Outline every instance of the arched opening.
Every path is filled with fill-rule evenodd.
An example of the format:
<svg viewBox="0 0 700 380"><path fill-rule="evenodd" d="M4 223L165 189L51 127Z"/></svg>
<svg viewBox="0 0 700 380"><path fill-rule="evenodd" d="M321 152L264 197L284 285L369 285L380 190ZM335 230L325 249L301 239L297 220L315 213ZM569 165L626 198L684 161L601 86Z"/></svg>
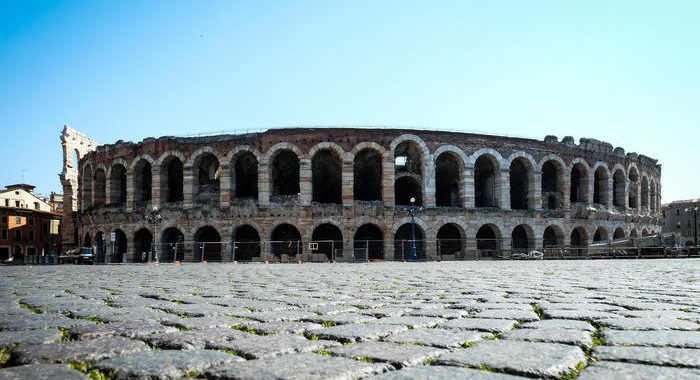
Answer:
<svg viewBox="0 0 700 380"><path fill-rule="evenodd" d="M146 159L140 159L134 167L133 179L134 191L133 195L134 199L134 206L144 206L147 202L151 200L152 178L151 165Z"/></svg>
<svg viewBox="0 0 700 380"><path fill-rule="evenodd" d="M300 168L298 156L293 151L287 150L282 150L273 158L272 173L272 196L282 196L295 195L299 194L299 178Z"/></svg>
<svg viewBox="0 0 700 380"><path fill-rule="evenodd" d="M463 237L458 225L451 223L449 223L442 226L437 233L437 244L439 252L438 251L440 258L444 255L455 255L461 253L463 249Z"/></svg>
<svg viewBox="0 0 700 380"><path fill-rule="evenodd" d="M649 199L650 205L649 203L650 210L655 212L657 209L657 199L656 186L654 182L653 181L650 185L649 193Z"/></svg>
<svg viewBox="0 0 700 380"><path fill-rule="evenodd" d="M644 207L648 208L649 206L649 183L646 177L642 177L641 188L641 207Z"/></svg>
<svg viewBox="0 0 700 380"><path fill-rule="evenodd" d="M329 149L322 149L315 153L312 159L312 201L322 203L331 203L338 204L342 203L341 197L342 163L341 159L337 153Z"/></svg>
<svg viewBox="0 0 700 380"><path fill-rule="evenodd" d="M482 155L476 160L474 170L475 202L475 207L498 207L497 196L497 190L498 182L497 178L498 170L498 166L495 158L487 155Z"/></svg>
<svg viewBox="0 0 700 380"><path fill-rule="evenodd" d="M195 202L200 204L215 203L219 203L220 185L220 177L221 173L219 161L215 155L211 153L204 153L197 157L194 164L195 190Z"/></svg>
<svg viewBox="0 0 700 380"><path fill-rule="evenodd" d="M161 199L167 203L175 203L183 201L183 164L181 160L173 155L165 159L161 168Z"/></svg>
<svg viewBox="0 0 700 380"><path fill-rule="evenodd" d="M105 256L105 237L104 233L100 231L96 233L94 243L96 247L95 258L96 262L100 263L104 262Z"/></svg>
<svg viewBox="0 0 700 380"><path fill-rule="evenodd" d="M271 236L272 242L272 252L275 256L284 260L283 254L288 258L295 258L297 254L302 254L301 236L297 228L289 224L279 224L273 231Z"/></svg>
<svg viewBox="0 0 700 380"><path fill-rule="evenodd" d="M119 164L115 164L112 168L110 175L110 203L117 205L123 205L126 201L126 170L124 166Z"/></svg>
<svg viewBox="0 0 700 380"><path fill-rule="evenodd" d="M355 260L379 260L384 259L384 244L382 231L376 225L370 224L365 224L358 228L354 235L354 256Z"/></svg>
<svg viewBox="0 0 700 380"><path fill-rule="evenodd" d="M515 159L511 162L509 173L511 209L517 209L524 210L528 209L529 171L530 164L523 158L520 157Z"/></svg>
<svg viewBox="0 0 700 380"><path fill-rule="evenodd" d="M477 253L477 257L492 257L500 255L500 242L498 238L498 232L494 226L490 225L484 225L479 228L476 235Z"/></svg>
<svg viewBox="0 0 700 380"><path fill-rule="evenodd" d="M630 170L629 177L630 182L629 185L628 204L630 208L635 208L635 209L639 207L639 176L638 172L636 168L632 167Z"/></svg>
<svg viewBox="0 0 700 380"><path fill-rule="evenodd" d="M550 249L554 249L562 247L562 242L561 231L559 231L553 226L549 226L544 230L543 237L543 247L545 250Z"/></svg>
<svg viewBox="0 0 700 380"><path fill-rule="evenodd" d="M115 235L114 250L110 262L115 263L121 263L125 262L126 255L127 249L127 237L125 233L120 229L115 230Z"/></svg>
<svg viewBox="0 0 700 380"><path fill-rule="evenodd" d="M639 237L638 231L636 229L632 229L630 232L630 238L635 238Z"/></svg>
<svg viewBox="0 0 700 380"><path fill-rule="evenodd" d="M584 228L579 226L573 229L570 236L570 243L571 253L578 256L585 255L587 250L588 240L587 234Z"/></svg>
<svg viewBox="0 0 700 380"><path fill-rule="evenodd" d="M620 208L624 208L625 204L625 175L622 169L619 169L615 171L613 178L613 206Z"/></svg>
<svg viewBox="0 0 700 380"><path fill-rule="evenodd" d="M150 231L145 228L141 228L136 232L134 236L133 253L134 262L146 262L150 260L154 260L153 253L153 237Z"/></svg>
<svg viewBox="0 0 700 380"><path fill-rule="evenodd" d="M86 210L91 208L93 204L92 203L92 170L90 165L86 165L83 172L82 181L82 199L83 209Z"/></svg>
<svg viewBox="0 0 700 380"><path fill-rule="evenodd" d="M319 225L313 232L312 237L313 241L318 244L318 249L313 253L324 254L329 261L335 258L334 252L342 252L343 246L343 238L342 233L338 227L329 223Z"/></svg>
<svg viewBox="0 0 700 380"><path fill-rule="evenodd" d="M106 194L106 178L105 173L103 169L96 169L94 176L94 206L101 206L105 204Z"/></svg>
<svg viewBox="0 0 700 380"><path fill-rule="evenodd" d="M588 203L588 172L583 164L579 162L575 164L572 168L571 173L570 201L573 203Z"/></svg>
<svg viewBox="0 0 700 380"><path fill-rule="evenodd" d="M251 261L255 258L259 258L261 254L261 246L259 234L255 228L249 225L244 225L236 228L234 239L235 244L234 248L235 252L235 260L240 261Z"/></svg>
<svg viewBox="0 0 700 380"><path fill-rule="evenodd" d="M531 248L532 243L527 230L524 225L517 225L513 230L511 234L511 244L513 253L527 253Z"/></svg>
<svg viewBox="0 0 700 380"><path fill-rule="evenodd" d="M542 192L543 208L550 209L561 208L562 204L562 179L563 169L557 161L549 160L544 163L542 167L541 178L541 188Z"/></svg>
<svg viewBox="0 0 700 380"><path fill-rule="evenodd" d="M420 184L416 178L411 176L404 176L399 178L395 182L395 199L396 205L422 205L423 201L422 196L422 189ZM414 198L415 202L411 203L411 198Z"/></svg>
<svg viewBox="0 0 700 380"><path fill-rule="evenodd" d="M623 229L619 227L617 228L616 228L613 235L613 239L615 240L620 239L624 239L625 237L625 233Z"/></svg>
<svg viewBox="0 0 700 380"><path fill-rule="evenodd" d="M79 167L79 153L78 151L74 149L72 153L72 168L76 169L76 171Z"/></svg>
<svg viewBox="0 0 700 380"><path fill-rule="evenodd" d="M596 242L607 241L608 239L608 234L606 229L602 227L599 227L595 232L593 237L593 241Z"/></svg>
<svg viewBox="0 0 700 380"><path fill-rule="evenodd" d="M182 232L176 228L170 227L163 231L161 240L160 261L178 261L184 259L184 236Z"/></svg>
<svg viewBox="0 0 700 380"><path fill-rule="evenodd" d="M91 247L92 245L92 241L91 236L87 231L84 236L82 247Z"/></svg>
<svg viewBox="0 0 700 380"><path fill-rule="evenodd" d="M222 250L221 238L220 235L216 229L210 226L206 226L198 229L194 236L195 243L194 248L197 252L194 256L205 261L219 262L223 259L221 254Z"/></svg>
<svg viewBox="0 0 700 380"><path fill-rule="evenodd" d="M16 244L14 248L13 261L20 262L24 260L24 256L23 251L21 246L17 245Z"/></svg>
<svg viewBox="0 0 700 380"><path fill-rule="evenodd" d="M647 229L643 229L642 232L642 236L646 236L649 235L649 231L648 233Z"/></svg>
<svg viewBox="0 0 700 380"><path fill-rule="evenodd" d="M353 188L354 200L361 201L382 201L382 155L376 150L367 148L360 151L354 158L354 181Z"/></svg>
<svg viewBox="0 0 700 380"><path fill-rule="evenodd" d="M234 175L232 179L234 182L235 197L240 198L247 198L258 199L258 162L256 157L250 152L242 152L236 157L234 167Z"/></svg>
<svg viewBox="0 0 700 380"><path fill-rule="evenodd" d="M435 165L436 205L439 207L461 207L460 192L460 174L462 171L462 166L453 153L443 152L437 159Z"/></svg>
<svg viewBox="0 0 700 380"><path fill-rule="evenodd" d="M404 141L397 145L394 151L395 165L395 172L397 177L401 174L407 173L422 176L422 172L423 162L422 158L423 154L421 147L414 141Z"/></svg>
<svg viewBox="0 0 700 380"><path fill-rule="evenodd" d="M603 166L598 167L594 173L594 204L607 205L609 204L608 196L609 192L609 179L607 170Z"/></svg>
<svg viewBox="0 0 700 380"><path fill-rule="evenodd" d="M395 234L394 239L394 260L407 260L411 259L412 253L412 223L406 223L401 225ZM425 260L425 249L424 234L419 225L415 224L415 237L416 255L418 260Z"/></svg>

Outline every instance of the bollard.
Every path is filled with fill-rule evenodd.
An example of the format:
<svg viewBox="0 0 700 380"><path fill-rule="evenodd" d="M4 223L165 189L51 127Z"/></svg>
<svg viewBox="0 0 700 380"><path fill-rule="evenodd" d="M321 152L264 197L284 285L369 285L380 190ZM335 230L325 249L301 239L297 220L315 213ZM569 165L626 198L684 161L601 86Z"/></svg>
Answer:
<svg viewBox="0 0 700 380"><path fill-rule="evenodd" d="M266 259L264 263L266 264L268 264L271 263L267 260Z"/></svg>
<svg viewBox="0 0 700 380"><path fill-rule="evenodd" d="M174 265L180 266L178 265L180 265L180 261L174 261Z"/></svg>

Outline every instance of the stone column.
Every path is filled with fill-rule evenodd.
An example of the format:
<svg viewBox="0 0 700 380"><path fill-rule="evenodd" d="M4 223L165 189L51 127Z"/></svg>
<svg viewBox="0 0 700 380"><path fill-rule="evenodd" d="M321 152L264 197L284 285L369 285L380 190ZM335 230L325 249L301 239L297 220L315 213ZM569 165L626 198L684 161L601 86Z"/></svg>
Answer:
<svg viewBox="0 0 700 380"><path fill-rule="evenodd" d="M105 205L107 205L111 203L112 202L111 197L111 189L112 185L111 180L107 175L106 173L105 184Z"/></svg>
<svg viewBox="0 0 700 380"><path fill-rule="evenodd" d="M429 153L428 160L425 165L423 176L423 191L424 195L423 200L423 204L427 207L435 207L436 205L435 190L436 192L435 181L436 181L435 174L435 165L433 155Z"/></svg>
<svg viewBox="0 0 700 380"><path fill-rule="evenodd" d="M223 164L219 167L221 168L220 183L220 196L219 201L221 207L229 207L230 205L232 191L231 184L232 186L230 165L227 164Z"/></svg>
<svg viewBox="0 0 700 380"><path fill-rule="evenodd" d="M563 174L562 178L562 182L561 191L563 197L562 202L562 208L565 209L570 209L571 207L570 196L571 192L570 185L570 174Z"/></svg>
<svg viewBox="0 0 700 380"><path fill-rule="evenodd" d="M507 210L511 210L510 194L509 169L510 168L502 168L498 171L500 171L499 185L497 187L497 191L496 195L499 200L499 205L501 209Z"/></svg>
<svg viewBox="0 0 700 380"><path fill-rule="evenodd" d="M164 201L161 196L161 172L156 168L152 168L152 181L151 202L152 206L160 206L163 201L164 204L167 200L167 196Z"/></svg>
<svg viewBox="0 0 700 380"><path fill-rule="evenodd" d="M194 201L195 192L194 179L194 167L190 164L185 164L183 167L183 207L188 208L193 207Z"/></svg>
<svg viewBox="0 0 700 380"><path fill-rule="evenodd" d="M594 201L595 176L594 172L590 172L588 176L587 186L587 190L585 198L587 205L592 206Z"/></svg>
<svg viewBox="0 0 700 380"><path fill-rule="evenodd" d="M463 206L467 208L475 208L475 195L474 170L473 165L469 167L465 168L463 178Z"/></svg>
<svg viewBox="0 0 700 380"><path fill-rule="evenodd" d="M393 155L390 151L384 155L382 163L382 195L383 201L386 206L394 206L395 202L394 182L395 178Z"/></svg>
<svg viewBox="0 0 700 380"><path fill-rule="evenodd" d="M270 203L270 197L271 193L269 177L269 161L263 157L258 168L258 202L259 206L264 207L269 207Z"/></svg>
<svg viewBox="0 0 700 380"><path fill-rule="evenodd" d="M310 206L312 199L312 175L311 160L307 158L299 159L300 166L299 183L299 187L300 191L299 198L300 205L305 206Z"/></svg>
<svg viewBox="0 0 700 380"><path fill-rule="evenodd" d="M542 176L541 172L535 172L533 176L534 180L533 202L536 210L543 210L542 191Z"/></svg>
<svg viewBox="0 0 700 380"><path fill-rule="evenodd" d="M608 211L610 211L614 210L614 204L615 200L613 198L613 191L614 181L612 177L611 176L608 180L608 185L607 198L608 202L607 207Z"/></svg>
<svg viewBox="0 0 700 380"><path fill-rule="evenodd" d="M354 205L354 162L352 158L346 152L346 157L343 157L342 166L341 186L342 190L341 200L344 206L348 207Z"/></svg>
<svg viewBox="0 0 700 380"><path fill-rule="evenodd" d="M134 196L135 194L133 172L126 171L126 210L131 212L134 208Z"/></svg>

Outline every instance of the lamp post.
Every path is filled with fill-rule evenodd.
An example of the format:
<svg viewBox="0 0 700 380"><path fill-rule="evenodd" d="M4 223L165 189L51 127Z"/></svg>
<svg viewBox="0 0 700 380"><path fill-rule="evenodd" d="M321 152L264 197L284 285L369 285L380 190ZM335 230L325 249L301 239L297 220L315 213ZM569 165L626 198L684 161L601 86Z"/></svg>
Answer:
<svg viewBox="0 0 700 380"><path fill-rule="evenodd" d="M684 212L689 213L692 211L694 218L694 244L697 248L698 245L697 234L698 227L697 229L697 224L698 206L697 206L690 208L686 208Z"/></svg>
<svg viewBox="0 0 700 380"><path fill-rule="evenodd" d="M159 210L157 206L155 206L150 210L146 211L145 216L148 222L153 224L154 228L154 251L155 263L158 264L159 262L158 252L157 225L162 221L162 217Z"/></svg>
<svg viewBox="0 0 700 380"><path fill-rule="evenodd" d="M415 216L424 209L422 206L415 206L416 199L412 196L409 200L411 205L406 208L407 213L411 216L411 254L410 261L417 261L416 241L415 236Z"/></svg>

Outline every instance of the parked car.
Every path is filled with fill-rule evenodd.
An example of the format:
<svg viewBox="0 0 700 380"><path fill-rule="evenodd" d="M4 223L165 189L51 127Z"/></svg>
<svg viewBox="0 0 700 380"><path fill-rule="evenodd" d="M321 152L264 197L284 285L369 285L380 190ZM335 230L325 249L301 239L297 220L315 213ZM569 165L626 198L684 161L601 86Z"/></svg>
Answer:
<svg viewBox="0 0 700 380"><path fill-rule="evenodd" d="M95 264L95 256L91 247L77 247L70 250L65 251L58 259L59 263L89 264Z"/></svg>

